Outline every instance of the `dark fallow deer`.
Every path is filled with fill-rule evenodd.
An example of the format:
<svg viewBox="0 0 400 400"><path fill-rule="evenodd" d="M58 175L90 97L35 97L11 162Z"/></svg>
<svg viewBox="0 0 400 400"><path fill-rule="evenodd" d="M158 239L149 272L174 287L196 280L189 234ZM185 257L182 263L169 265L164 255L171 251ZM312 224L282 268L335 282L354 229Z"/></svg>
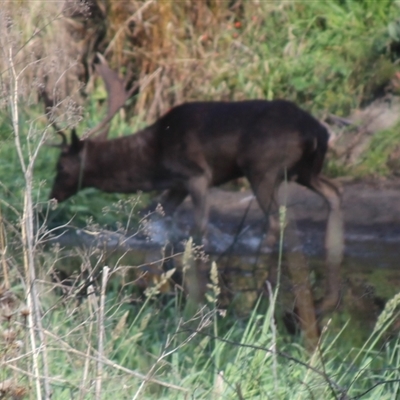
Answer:
<svg viewBox="0 0 400 400"><path fill-rule="evenodd" d="M62 202L82 189L92 187L108 192L133 193L137 191L162 191L161 204L166 214L172 214L189 194L193 203L196 230L200 234L205 233L209 211L207 193L209 188L243 176L248 179L260 207L266 215L275 207L274 194L279 184L285 179L295 181L322 196L329 208L326 241L328 275L328 294L325 298L325 309L333 308L338 299L338 268L341 262L343 250L343 234L340 191L334 183L320 175L328 145L328 131L319 121L290 101L278 100L271 101L259 100L228 102L217 101L185 103L174 107L151 125L132 135L106 140L110 120L131 94L125 91L125 83L109 68L102 57L96 68L105 81L109 96L109 113L99 128L105 130L97 137L80 139L73 129L69 145L63 131L57 130L63 139L61 146L62 151L57 164L57 174L49 197Z"/></svg>

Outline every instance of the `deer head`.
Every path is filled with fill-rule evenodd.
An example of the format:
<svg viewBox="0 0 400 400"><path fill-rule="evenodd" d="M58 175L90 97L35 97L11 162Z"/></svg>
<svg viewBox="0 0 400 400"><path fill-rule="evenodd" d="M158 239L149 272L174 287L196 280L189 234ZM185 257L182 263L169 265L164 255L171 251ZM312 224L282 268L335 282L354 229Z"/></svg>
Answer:
<svg viewBox="0 0 400 400"><path fill-rule="evenodd" d="M138 85L133 86L130 90L126 90L126 80L122 80L115 71L111 70L103 56L100 54L97 55L99 62L94 65L97 72L102 78L105 83L107 94L107 115L98 125L79 138L74 128L71 132L71 139L69 145L66 133L58 127L54 121L50 121L57 133L61 136L62 140L61 144L55 146L61 148L61 153L57 163L57 173L50 196L60 202L65 200L84 187L83 174L88 165L85 165L85 149L89 142L98 141L106 141L110 127L110 122L114 116L138 88ZM41 95L47 110L54 108L54 102L45 90L41 90ZM97 133L96 137L90 140L89 138Z"/></svg>
<svg viewBox="0 0 400 400"><path fill-rule="evenodd" d="M50 199L55 199L59 202L63 201L75 194L78 190L82 188L82 168L84 160L82 158L85 142L80 140L76 133L75 128L71 132L71 142L68 146L66 142L66 135L64 143L61 146L61 153L57 163L56 172L56 176L50 196Z"/></svg>

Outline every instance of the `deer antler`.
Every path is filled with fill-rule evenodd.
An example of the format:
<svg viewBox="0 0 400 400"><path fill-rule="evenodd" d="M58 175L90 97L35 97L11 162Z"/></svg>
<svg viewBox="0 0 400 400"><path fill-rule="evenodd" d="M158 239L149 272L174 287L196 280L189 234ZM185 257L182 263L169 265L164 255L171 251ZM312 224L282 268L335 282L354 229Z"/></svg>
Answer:
<svg viewBox="0 0 400 400"><path fill-rule="evenodd" d="M39 89L39 96L43 99L45 106L46 116L49 121L49 122L56 132L58 134L61 136L62 140L61 144L51 144L52 147L58 147L62 148L66 146L67 146L67 137L64 131L60 129L60 128L54 120L54 119L50 117L52 110L54 107L54 100L50 98L46 90L45 85Z"/></svg>
<svg viewBox="0 0 400 400"><path fill-rule="evenodd" d="M105 83L108 99L107 98L108 109L106 118L98 125L83 135L82 139L85 139L100 131L100 132L96 137L97 140L105 140L108 135L110 127L110 122L115 115L119 110L139 87L139 84L134 85L129 91L126 91L126 81L121 79L116 71L110 69L104 57L99 53L96 54L100 62L95 64L95 69L102 78Z"/></svg>

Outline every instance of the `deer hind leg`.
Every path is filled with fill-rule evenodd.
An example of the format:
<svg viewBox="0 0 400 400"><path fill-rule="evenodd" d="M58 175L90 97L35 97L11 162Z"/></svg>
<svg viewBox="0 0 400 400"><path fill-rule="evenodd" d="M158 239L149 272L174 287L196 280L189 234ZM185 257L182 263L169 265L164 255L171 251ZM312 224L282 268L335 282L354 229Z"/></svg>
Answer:
<svg viewBox="0 0 400 400"><path fill-rule="evenodd" d="M325 199L329 207L329 212L326 231L325 243L327 274L328 272L325 296L321 308L321 312L327 312L332 310L336 307L339 300L340 286L340 267L343 259L344 247L344 229L341 202L341 193L338 187L331 181L325 177L319 176L311 180L309 187Z"/></svg>
<svg viewBox="0 0 400 400"><path fill-rule="evenodd" d="M318 342L319 334L313 295L310 280L310 273L308 261L302 249L302 244L299 237L297 225L293 211L290 207L286 207L285 219L284 239L287 250L286 257L297 308L298 315L303 332L307 348L313 352ZM285 205L287 195L285 192L287 189L287 182L282 182L279 192L279 203Z"/></svg>
<svg viewBox="0 0 400 400"><path fill-rule="evenodd" d="M287 249L287 260L288 268L291 278L295 298L301 325L307 345L311 349L313 350L318 340L318 329L316 321L313 297L309 280L309 270L306 258L302 252L298 236L296 224L290 209L286 209L284 239ZM270 222L272 216L274 221L270 228L278 232L280 228L279 222L276 214L278 202L283 204L283 198L282 194L284 187L281 186L278 194L277 179L277 171L270 171L260 180L255 183L253 178L250 180L256 196L262 210L270 215Z"/></svg>

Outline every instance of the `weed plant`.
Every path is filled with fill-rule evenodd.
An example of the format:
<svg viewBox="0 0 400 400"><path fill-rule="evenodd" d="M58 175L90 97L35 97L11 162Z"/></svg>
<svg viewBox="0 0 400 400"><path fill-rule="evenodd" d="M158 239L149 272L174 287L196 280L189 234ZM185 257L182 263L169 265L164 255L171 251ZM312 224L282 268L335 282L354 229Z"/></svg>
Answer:
<svg viewBox="0 0 400 400"><path fill-rule="evenodd" d="M313 354L309 354L296 339L290 338L275 325L272 303L263 313L260 301L247 319L235 319L216 307L215 297L217 281L210 288L207 304L188 318L183 307L176 299L164 301L154 291L148 292L144 302L132 304L130 295L107 292L104 299L104 311L101 310L101 287L92 286L92 294L77 300L73 291L62 297L54 294L51 283L47 280L40 283L40 303L43 311L42 322L49 365L48 376L41 378L49 381L54 399L96 398L95 383L101 379L101 398L117 397L122 399L143 398L183 399L193 397L200 399L265 398L289 399L332 398L395 399L399 394L398 352L399 346L397 335L388 340L390 322L394 320L399 303L397 296L390 302L380 318L373 333L361 350L341 342L341 333L331 338L328 326L324 329L319 347ZM31 359L28 342L27 309L24 305L24 289L17 287L11 291L1 290L2 312L0 365L0 390L11 398L28 398L32 386ZM104 333L104 348L102 354L98 352L98 331L101 327ZM103 365L102 374L98 375L97 365L100 359ZM103 325L99 328L100 312L104 312Z"/></svg>

